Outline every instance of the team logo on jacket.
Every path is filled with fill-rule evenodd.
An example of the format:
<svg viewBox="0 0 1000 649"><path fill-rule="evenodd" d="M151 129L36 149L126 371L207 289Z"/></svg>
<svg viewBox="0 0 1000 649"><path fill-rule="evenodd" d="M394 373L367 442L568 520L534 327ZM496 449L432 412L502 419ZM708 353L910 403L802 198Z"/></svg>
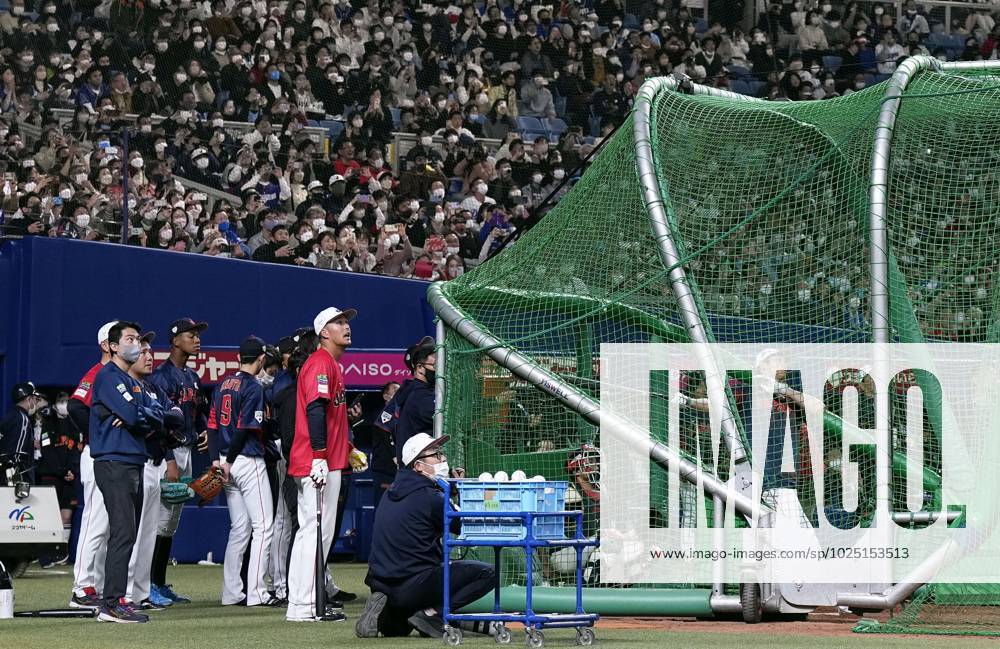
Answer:
<svg viewBox="0 0 1000 649"><path fill-rule="evenodd" d="M327 375L323 374L319 374L316 378L318 392L325 395L329 395L329 384Z"/></svg>
<svg viewBox="0 0 1000 649"><path fill-rule="evenodd" d="M262 423L263 419L263 411L255 411L254 417L257 422L258 423Z"/></svg>
<svg viewBox="0 0 1000 649"><path fill-rule="evenodd" d="M385 424L392 420L392 414L388 412L383 411L380 418L382 423Z"/></svg>

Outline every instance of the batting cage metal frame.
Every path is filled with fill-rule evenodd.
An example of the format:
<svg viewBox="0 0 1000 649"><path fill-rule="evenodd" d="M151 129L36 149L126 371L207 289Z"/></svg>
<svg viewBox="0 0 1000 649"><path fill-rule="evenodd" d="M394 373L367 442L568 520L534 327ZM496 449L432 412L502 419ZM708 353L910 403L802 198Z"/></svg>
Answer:
<svg viewBox="0 0 1000 649"><path fill-rule="evenodd" d="M689 343L720 342L712 326L725 327L706 304L705 293L689 272L698 256L681 236L675 211L683 198L672 193L672 177L658 164L656 106L672 100L678 122L697 108L709 111L744 104L810 133L819 160L728 233L785 199L827 159L853 166L843 135L835 136L777 104L674 78L647 79L637 94L629 129L619 129L612 150L602 152L576 188L547 218L557 222L546 230L544 221L507 250L456 281L431 285L427 298L438 316L434 435L451 434L449 452L466 465L477 427L490 418L464 414L491 390L487 367L499 370L512 380L534 389L537 399L547 399L579 417L577 428L592 427L647 455L661 472L674 471L682 479L703 489L719 528L726 507L748 517L755 510L782 515L753 501L750 452L724 371L707 344L696 345L704 371L705 392L713 412L722 413L721 434L736 470L725 478L707 471L696 459L626 419L602 410L591 370L595 348L602 342L630 341ZM868 152L867 205L848 203L864 222L862 249L867 248L867 323L849 336L830 328L821 342L870 342L880 349L889 342L924 342L924 335L911 314L899 315L910 303L892 251L890 213L895 196L890 188L896 130L904 99L972 95L994 101L1000 82L1000 61L944 62L917 55L901 62L891 79L867 91L865 107L874 118L874 131L857 136L852 145ZM568 229L568 211L587 209L571 199L584 186L610 185L615 180L601 177L601 158L626 157L629 136L641 211L636 222L645 220L648 230L634 248L651 245L656 252L632 269L642 281L635 287L600 291L571 275L554 284L531 283L529 266L556 259L543 272L560 273L559 264L576 264L577 249L560 258L551 250L562 244L556 228ZM753 583L752 574L744 585L722 583L723 565L717 562L714 582L698 592L705 601L693 604L683 589L602 589L628 603L605 613L649 613L637 598L685 598L685 605L661 607L664 612L704 615L742 614L747 621L758 621L762 612L801 614L831 604L859 611L892 610L903 603L933 599L931 581L951 549L945 545L914 570L887 583L802 585ZM873 512L889 516L892 457L876 462ZM752 342L810 342L808 333L786 333L787 320ZM910 618L906 624L865 625L864 630L893 631L969 632L960 625L942 629L922 628ZM876 392L877 429L890 438L890 393ZM938 515L922 511L918 514L890 514L898 523L932 523ZM973 604L1000 605L1000 592L967 598ZM719 100L693 107L682 104L681 95ZM802 110L836 111L849 97ZM669 304L669 313L648 308L650 294ZM987 342L1000 334L991 323ZM638 210L633 198L620 209ZM814 318L809 325L837 326ZM882 438L883 448L893 448L891 439ZM486 439L478 447L502 445ZM552 314L549 325L538 314ZM906 93L918 78L917 90ZM876 367L887 360L874 358Z"/></svg>

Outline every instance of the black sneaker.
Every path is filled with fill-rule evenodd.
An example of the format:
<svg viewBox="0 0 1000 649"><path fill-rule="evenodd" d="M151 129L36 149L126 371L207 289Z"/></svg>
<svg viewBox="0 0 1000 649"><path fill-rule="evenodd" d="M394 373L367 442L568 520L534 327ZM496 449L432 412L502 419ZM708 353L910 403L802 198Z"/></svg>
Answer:
<svg viewBox="0 0 1000 649"><path fill-rule="evenodd" d="M101 607L97 617L98 621L120 623L145 623L149 621L149 616L136 612L131 603L122 598L117 603L112 606L105 605Z"/></svg>
<svg viewBox="0 0 1000 649"><path fill-rule="evenodd" d="M339 622L347 620L347 616L342 612L333 610L328 608L323 616L316 618L316 621L325 622Z"/></svg>
<svg viewBox="0 0 1000 649"><path fill-rule="evenodd" d="M427 637L439 638L443 637L444 631L443 619L438 615L427 615L424 611L420 611L406 619L408 623L421 634Z"/></svg>
<svg viewBox="0 0 1000 649"><path fill-rule="evenodd" d="M87 609L96 610L102 607L103 603L103 599L98 595L96 589L92 587L86 587L83 595L79 595L74 592L69 603L70 608L81 609Z"/></svg>
<svg viewBox="0 0 1000 649"><path fill-rule="evenodd" d="M339 589L334 592L328 595L328 599L333 600L337 600L341 602L350 602L354 601L358 598L357 594L342 590Z"/></svg>
<svg viewBox="0 0 1000 649"><path fill-rule="evenodd" d="M287 606L288 602L287 598L280 598L272 594L267 601L261 603L261 606L270 607L280 607Z"/></svg>
<svg viewBox="0 0 1000 649"><path fill-rule="evenodd" d="M377 638L379 633L378 628L379 619L387 603L387 595L383 593L373 591L367 601L364 609L357 621L355 627L355 633L358 638Z"/></svg>

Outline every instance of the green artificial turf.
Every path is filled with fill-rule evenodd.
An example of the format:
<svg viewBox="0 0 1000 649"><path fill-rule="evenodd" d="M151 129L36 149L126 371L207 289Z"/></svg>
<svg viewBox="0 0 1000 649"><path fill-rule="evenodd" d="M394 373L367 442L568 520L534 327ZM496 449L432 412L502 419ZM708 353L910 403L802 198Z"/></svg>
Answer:
<svg viewBox="0 0 1000 649"><path fill-rule="evenodd" d="M191 597L194 602L151 614L150 624L122 625L72 619L26 619L0 620L0 649L231 649L274 648L293 649L359 647L443 647L441 640L423 638L360 640L354 636L353 626L368 592L363 583L365 566L358 564L333 564L332 570L339 587L361 594L359 601L346 605L347 623L285 623L283 610L221 606L218 601L222 583L221 566L173 566L168 574L177 592ZM659 649L667 647L725 649L801 647L811 649L850 647L950 647L984 645L990 640L937 637L900 637L877 635L808 636L796 631L796 622L781 625L781 633L742 632L743 626L733 623L720 624L720 631L677 632L652 629L597 629L598 646L643 649ZM72 580L72 566L41 571L35 564L25 577L15 581L16 611L67 607ZM573 647L575 636L573 630L555 629L546 631L545 647ZM466 636L464 647L496 647L491 638ZM515 624L513 647L524 647L523 632Z"/></svg>

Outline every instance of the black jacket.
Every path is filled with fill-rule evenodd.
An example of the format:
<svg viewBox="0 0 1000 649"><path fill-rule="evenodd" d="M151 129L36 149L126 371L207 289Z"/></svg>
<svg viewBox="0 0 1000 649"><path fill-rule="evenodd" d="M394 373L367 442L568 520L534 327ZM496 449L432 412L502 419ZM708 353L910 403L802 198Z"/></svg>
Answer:
<svg viewBox="0 0 1000 649"><path fill-rule="evenodd" d="M405 383L400 389L395 396L399 414L399 419L395 432L395 449L398 466L403 466L401 454L404 445L409 438L421 432L431 434L435 402L433 386L419 380L413 380Z"/></svg>
<svg viewBox="0 0 1000 649"><path fill-rule="evenodd" d="M428 478L409 469L400 469L394 481L380 502L376 512L369 564L369 577L388 586L394 586L414 576L440 567L444 560L441 542L444 531L444 492ZM452 531L456 533L460 530L460 520L453 519Z"/></svg>

